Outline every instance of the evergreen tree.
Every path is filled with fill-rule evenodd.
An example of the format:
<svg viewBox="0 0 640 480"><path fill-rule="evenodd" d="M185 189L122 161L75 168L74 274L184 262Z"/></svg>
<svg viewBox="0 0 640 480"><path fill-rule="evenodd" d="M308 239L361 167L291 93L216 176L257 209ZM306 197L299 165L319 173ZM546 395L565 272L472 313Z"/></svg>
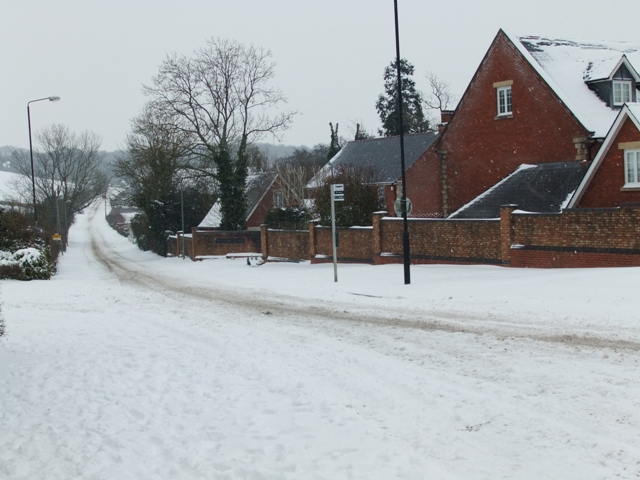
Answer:
<svg viewBox="0 0 640 480"><path fill-rule="evenodd" d="M415 82L411 77L414 72L414 67L405 59L400 59L400 65L403 105L403 129L405 134L425 132L429 130L429 123L424 114L422 107L423 100L421 94L416 89ZM384 85L385 93L380 95L376 104L376 108L382 124L379 134L385 136L394 136L400 134L400 126L398 108L397 61L393 61L390 65L385 68L384 77Z"/></svg>

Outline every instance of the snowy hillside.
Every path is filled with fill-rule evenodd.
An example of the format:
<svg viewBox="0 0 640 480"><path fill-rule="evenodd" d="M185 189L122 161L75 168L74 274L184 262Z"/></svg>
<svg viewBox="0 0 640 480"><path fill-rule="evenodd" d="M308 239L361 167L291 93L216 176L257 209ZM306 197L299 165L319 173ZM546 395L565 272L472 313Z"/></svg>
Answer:
<svg viewBox="0 0 640 480"><path fill-rule="evenodd" d="M0 171L0 201L5 200L16 197L14 186L14 182L21 178L21 176L17 174L4 171Z"/></svg>

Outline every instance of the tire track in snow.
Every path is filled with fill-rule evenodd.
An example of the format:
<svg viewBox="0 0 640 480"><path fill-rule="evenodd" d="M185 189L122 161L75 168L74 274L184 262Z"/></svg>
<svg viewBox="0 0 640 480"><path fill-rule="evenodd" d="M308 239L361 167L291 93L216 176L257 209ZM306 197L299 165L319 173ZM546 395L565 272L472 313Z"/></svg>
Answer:
<svg viewBox="0 0 640 480"><path fill-rule="evenodd" d="M512 329L454 323L466 321L483 322L483 318L449 312L428 313L403 311L400 318L396 310L385 316L368 312L355 312L347 310L354 307L336 304L331 308L310 303L308 299L301 300L294 297L282 295L275 299L267 299L250 294L243 294L236 290L204 288L200 286L175 284L175 280L145 273L130 267L131 261L118 254L104 239L99 239L98 234L89 221L89 228L92 250L97 260L122 281L132 282L163 293L191 297L255 311L264 314L305 319L312 318L335 321L344 321L381 326L426 331L480 335L490 335L500 340L511 338L532 340L574 347L583 347L599 349L626 350L640 351L640 342L566 333L558 334L546 334L519 331ZM98 210L93 209L92 220Z"/></svg>

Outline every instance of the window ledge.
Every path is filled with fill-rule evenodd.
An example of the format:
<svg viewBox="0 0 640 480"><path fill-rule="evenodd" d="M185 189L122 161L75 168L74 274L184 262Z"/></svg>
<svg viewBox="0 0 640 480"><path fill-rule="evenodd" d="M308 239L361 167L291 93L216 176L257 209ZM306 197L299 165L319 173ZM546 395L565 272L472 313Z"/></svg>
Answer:
<svg viewBox="0 0 640 480"><path fill-rule="evenodd" d="M631 185L629 186L624 186L620 188L620 191L625 192L640 192L640 185Z"/></svg>
<svg viewBox="0 0 640 480"><path fill-rule="evenodd" d="M498 115L494 117L494 120L511 119L514 117L513 114L505 114L503 115Z"/></svg>

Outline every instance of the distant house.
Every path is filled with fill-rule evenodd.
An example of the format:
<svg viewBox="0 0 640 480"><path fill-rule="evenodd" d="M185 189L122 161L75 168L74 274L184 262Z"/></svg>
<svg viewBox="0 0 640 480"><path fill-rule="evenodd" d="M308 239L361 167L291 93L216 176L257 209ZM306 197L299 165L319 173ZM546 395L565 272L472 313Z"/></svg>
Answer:
<svg viewBox="0 0 640 480"><path fill-rule="evenodd" d="M545 174L546 169L514 174L520 165L565 164L561 171L575 183L574 173L583 171L583 167L570 167L567 162L592 162L623 105L638 100L640 57L640 44L608 42L580 42L531 36L519 37L500 30L485 55L441 136L431 146L407 171L407 194L413 202L414 213L424 216L447 217L458 211L511 174L517 176L497 190L504 194L508 185L527 181L535 173ZM509 196L509 203L522 203L531 192L521 187L512 191L524 196ZM587 196L581 205L590 204Z"/></svg>
<svg viewBox="0 0 640 480"><path fill-rule="evenodd" d="M276 172L250 175L247 177L246 188L247 201L246 220L246 225L248 230L259 230L261 225L264 221L266 214L274 208L283 206L282 192L277 181L278 176ZM220 227L221 216L220 209L220 204L218 200L212 207L203 220L198 226L199 229L205 228L216 229Z"/></svg>
<svg viewBox="0 0 640 480"><path fill-rule="evenodd" d="M346 144L318 173L308 184L307 188L315 188L324 183L325 179L331 176L332 172L344 168L358 168L370 170L373 176L372 183L378 186L380 199L384 199L384 203L388 212L394 212L393 202L401 195L401 183L402 178L401 165L400 138L397 136L353 141ZM434 142L439 134L432 132L413 134L404 136L405 169L410 168L416 161ZM415 201L414 196L410 200ZM420 194L416 193L416 197Z"/></svg>
<svg viewBox="0 0 640 480"><path fill-rule="evenodd" d="M604 141L597 155L588 170L571 201L569 207L595 208L600 207L618 207L625 203L640 203L640 104L636 103L623 106Z"/></svg>

